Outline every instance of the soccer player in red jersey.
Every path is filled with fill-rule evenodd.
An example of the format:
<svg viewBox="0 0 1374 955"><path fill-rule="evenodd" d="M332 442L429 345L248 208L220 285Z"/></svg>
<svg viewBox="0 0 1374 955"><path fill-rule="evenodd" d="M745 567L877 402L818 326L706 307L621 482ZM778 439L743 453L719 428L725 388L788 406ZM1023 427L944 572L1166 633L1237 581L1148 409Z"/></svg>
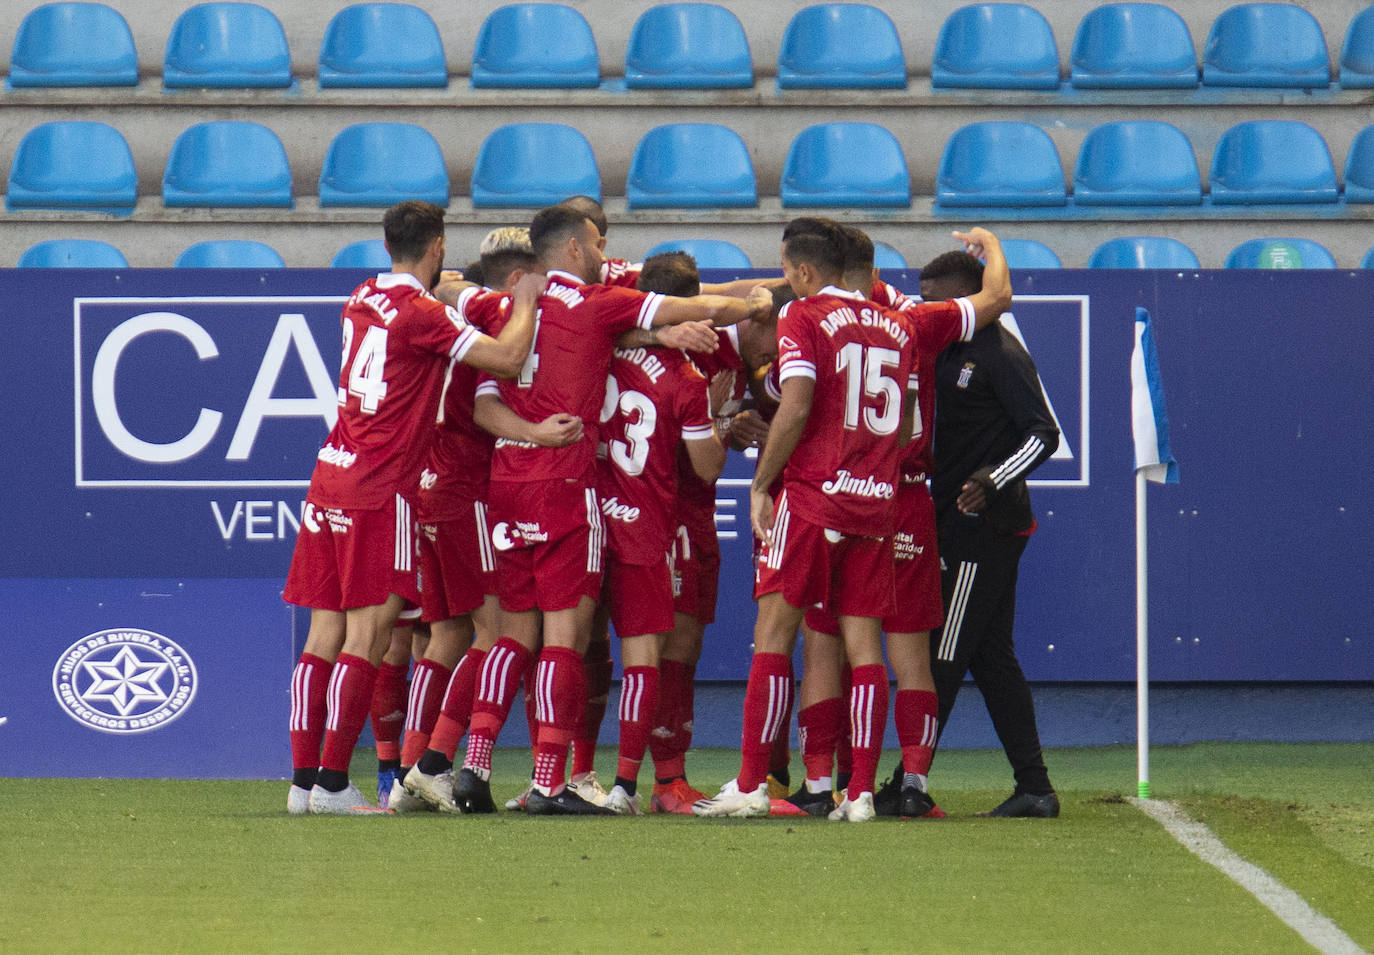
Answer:
<svg viewBox="0 0 1374 955"><path fill-rule="evenodd" d="M570 411L587 425L582 441L564 448L542 448L527 442L498 439L493 460L491 499L504 633L483 663L464 763L455 785L455 799L464 811L494 811L489 787L491 748L507 716L518 680L542 639L535 681L539 725L534 784L524 809L531 814L583 814L603 811L565 787L568 748L583 711L586 695L581 656L589 638L591 614L601 587L604 528L595 487L596 428L616 339L623 331L706 320L728 325L768 309L765 302L713 296L680 299L598 284L604 241L593 222L572 208L553 206L538 212L529 226L532 245L542 267L547 268L549 284L541 298L535 343L518 377L480 386L477 402L500 401L526 421L540 421L553 412Z"/></svg>
<svg viewBox="0 0 1374 955"><path fill-rule="evenodd" d="M952 329L928 322L929 308L896 292L904 315L917 333L918 411L911 443L904 449L895 501L897 521L894 543L897 607L883 622L888 654L897 682L894 716L906 774L874 795L877 814L912 816L942 815L928 794L926 782L936 737L937 703L929 653L929 631L943 621L933 504L926 481L931 470L931 438L934 410L934 367L936 354L953 341ZM835 616L817 607L806 612L804 664L799 715L807 773L806 783L787 801L810 814L828 813L830 801L830 765L838 742L844 735L844 653ZM850 242L845 278L846 288L873 290L875 297L891 287L872 279L872 241L857 229L845 226Z"/></svg>
<svg viewBox="0 0 1374 955"><path fill-rule="evenodd" d="M619 718L619 757L615 781L605 805L620 815L641 813L636 793L638 771L653 728L659 691L659 657L664 635L673 629L673 569L669 552L676 525L677 459L680 446L698 480L713 484L724 465L726 448L717 436L709 413L707 380L682 351L662 348L617 348L612 364L601 421L604 451L599 478L602 514L607 526L607 562L603 598L620 640L623 674ZM696 268L688 257L670 254L652 257L643 264L639 284L648 290L696 283Z"/></svg>
<svg viewBox="0 0 1374 955"><path fill-rule="evenodd" d="M496 595L495 554L486 517L490 464L495 438L474 420L473 406L478 379L476 368L455 362L450 365L433 446L421 476L417 507L422 577L426 583L422 596L423 620L429 624L430 638L413 675L401 758L403 795L398 787L388 805L399 812L427 807L456 812L452 797L452 761L458 744L466 731L482 660L496 640L499 610ZM493 230L481 244L480 273L496 290L510 292L536 264L525 227L507 227ZM522 439L558 447L580 439L581 422L569 414L556 414L537 424L526 424ZM446 281L435 293L446 297L451 289Z"/></svg>
<svg viewBox="0 0 1374 955"><path fill-rule="evenodd" d="M530 350L542 276L528 276L504 309L506 320L498 337L487 336L428 293L439 277L445 250L443 209L430 203L409 200L387 209L383 221L385 240L393 261L392 271L368 280L356 289L343 310L338 419L318 456L284 593L286 601L313 609L306 647L292 677L291 734L294 770L287 811L350 814L371 810L347 776L352 751L367 716L379 663L395 620L405 606L420 603L412 506L416 479L428 448L444 370L449 361L461 361L500 376L517 374Z"/></svg>
<svg viewBox="0 0 1374 955"><path fill-rule="evenodd" d="M864 822L873 818L872 791L886 718L888 677L882 651L881 618L894 610L893 563L894 500L900 453L914 426L914 336L906 320L837 285L842 282L848 240L841 229L830 226L792 235L783 242L783 272L799 299L785 307L779 319L780 402L751 489L751 524L764 543L755 576L760 611L755 631L755 651L745 698L741 772L713 798L694 805L693 812L705 816L753 816L769 814L765 764L792 691L786 667L806 607L817 603L837 616L855 676L850 701L855 768L844 800L830 818ZM968 339L980 322L992 322L1010 299L1010 285L995 237L977 228L961 238L971 245L989 245L994 266L982 291L974 297L944 304L936 318ZM775 507L768 488L780 472L785 485Z"/></svg>

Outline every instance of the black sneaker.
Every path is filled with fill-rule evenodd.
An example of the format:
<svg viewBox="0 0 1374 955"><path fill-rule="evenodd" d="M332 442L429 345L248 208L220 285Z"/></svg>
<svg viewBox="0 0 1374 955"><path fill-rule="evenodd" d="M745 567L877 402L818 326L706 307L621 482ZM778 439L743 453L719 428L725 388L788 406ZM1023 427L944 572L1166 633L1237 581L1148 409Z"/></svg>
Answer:
<svg viewBox="0 0 1374 955"><path fill-rule="evenodd" d="M789 804L809 816L824 818L837 807L833 795L829 791L813 793L803 783L796 792L786 797L781 801Z"/></svg>
<svg viewBox="0 0 1374 955"><path fill-rule="evenodd" d="M904 778L903 766L899 762L890 778L885 780L874 794L874 805L875 813L880 816L894 816L899 815L902 801L902 786Z"/></svg>
<svg viewBox="0 0 1374 955"><path fill-rule="evenodd" d="M481 778L471 769L463 767L455 780L453 798L462 814L487 814L496 812L496 808L491 792L489 781Z"/></svg>
<svg viewBox="0 0 1374 955"><path fill-rule="evenodd" d="M992 810L976 814L986 817L1013 818L1057 818L1060 811L1060 803L1056 793L1052 792L1045 794L1016 793Z"/></svg>
<svg viewBox="0 0 1374 955"><path fill-rule="evenodd" d="M939 808L931 796L925 791L915 786L902 787L900 794L900 803L898 814L904 818L945 818L946 814Z"/></svg>
<svg viewBox="0 0 1374 955"><path fill-rule="evenodd" d="M615 815L612 810L597 805L583 798L570 788L565 788L554 796L546 796L537 789L531 789L526 798L524 812L529 815Z"/></svg>

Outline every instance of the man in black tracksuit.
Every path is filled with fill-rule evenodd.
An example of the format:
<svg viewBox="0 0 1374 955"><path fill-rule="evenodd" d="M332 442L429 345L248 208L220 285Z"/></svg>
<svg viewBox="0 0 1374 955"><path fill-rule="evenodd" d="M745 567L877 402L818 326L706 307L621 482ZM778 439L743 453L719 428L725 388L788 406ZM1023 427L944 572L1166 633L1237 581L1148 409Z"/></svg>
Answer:
<svg viewBox="0 0 1374 955"><path fill-rule="evenodd" d="M939 702L939 732L943 730L966 672L976 681L1015 775L1015 793L986 816L1057 817L1060 806L1044 765L1031 695L1012 644L1018 562L1036 525L1025 478L1058 447L1059 433L1045 399L1034 363L1018 339L998 321L976 333L970 342L952 344L937 357L933 488L942 572L945 625L931 633L932 665ZM965 251L942 254L921 270L921 298L937 301L964 295L981 288L982 263Z"/></svg>

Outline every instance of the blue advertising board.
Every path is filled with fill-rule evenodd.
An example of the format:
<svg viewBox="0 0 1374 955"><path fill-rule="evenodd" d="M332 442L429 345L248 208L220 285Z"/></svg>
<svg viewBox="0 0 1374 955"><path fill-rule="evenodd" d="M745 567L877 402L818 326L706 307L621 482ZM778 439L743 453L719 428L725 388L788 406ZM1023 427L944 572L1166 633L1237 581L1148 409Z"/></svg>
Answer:
<svg viewBox="0 0 1374 955"><path fill-rule="evenodd" d="M10 370L3 478L12 493L1 512L0 593L10 664L0 671L0 775L276 775L286 763L287 679L306 617L279 600L314 456L335 415L339 307L361 274L339 270L0 270ZM1374 454L1371 317L1374 276L1366 271L1018 271L1010 323L1033 355L1063 436L1059 451L1036 472L1032 493L1040 525L1022 561L1016 640L1026 673L1037 681L1126 681L1134 678L1134 486L1129 418L1129 365L1135 307L1151 311L1183 483L1150 489L1152 677L1172 681L1374 681L1373 596L1359 582L1374 576L1374 518L1362 478ZM753 461L733 453L718 495L717 521L724 557L720 604L699 669L702 680L740 680L747 671L754 614L747 486ZM898 272L888 280L910 290L916 275ZM196 765L212 737L215 765Z"/></svg>

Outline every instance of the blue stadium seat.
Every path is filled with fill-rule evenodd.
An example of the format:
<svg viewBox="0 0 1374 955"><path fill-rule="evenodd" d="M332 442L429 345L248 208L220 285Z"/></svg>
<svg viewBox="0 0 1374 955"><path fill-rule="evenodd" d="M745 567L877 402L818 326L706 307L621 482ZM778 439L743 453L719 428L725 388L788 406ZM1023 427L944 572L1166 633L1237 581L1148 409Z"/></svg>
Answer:
<svg viewBox="0 0 1374 955"><path fill-rule="evenodd" d="M422 127L404 123L377 122L356 124L345 128L330 143L322 166L318 189L320 206L389 206L405 199L422 199L444 207L449 203L450 183L441 148L432 135Z"/></svg>
<svg viewBox="0 0 1374 955"><path fill-rule="evenodd" d="M874 267L883 270L905 270L909 267L905 257L894 247L884 242L874 241Z"/></svg>
<svg viewBox="0 0 1374 955"><path fill-rule="evenodd" d="M1081 145L1075 166L1073 199L1078 205L1200 205L1202 200L1200 173L1191 143L1181 131L1167 123L1155 121L1124 121L1103 124L1091 130Z"/></svg>
<svg viewBox="0 0 1374 955"><path fill-rule="evenodd" d="M6 83L7 88L84 86L134 86L138 83L137 57L132 34L126 20L115 10L101 3L59 2L38 6L25 15L16 34L10 60L10 70Z"/></svg>
<svg viewBox="0 0 1374 955"><path fill-rule="evenodd" d="M721 207L753 206L757 204L755 173L745 143L732 129L714 124L685 123L660 126L649 131L636 146L630 165L626 189L628 208Z"/></svg>
<svg viewBox="0 0 1374 955"><path fill-rule="evenodd" d="M8 209L33 208L60 208L99 211L126 216L132 213L137 197L137 178L131 151L122 135L108 124L85 121L54 121L37 126L25 133L15 151L9 174L6 201Z"/></svg>
<svg viewBox="0 0 1374 955"><path fill-rule="evenodd" d="M285 268L285 262L276 250L264 243L244 240L212 240L193 244L179 255L173 266L177 268Z"/></svg>
<svg viewBox="0 0 1374 955"><path fill-rule="evenodd" d="M354 242L344 246L335 254L330 264L330 268L356 268L376 270L389 270L392 264L383 239L368 239Z"/></svg>
<svg viewBox="0 0 1374 955"><path fill-rule="evenodd" d="M1089 11L1080 22L1071 51L1070 64L1070 83L1077 88L1193 88L1199 84L1199 72L1192 37L1186 23L1174 10L1160 4L1127 2L1105 4Z"/></svg>
<svg viewBox="0 0 1374 955"><path fill-rule="evenodd" d="M446 58L438 28L428 13L416 6L400 3L380 2L357 4L344 8L329 21L322 40L317 73L320 88L442 88L448 85Z"/></svg>
<svg viewBox="0 0 1374 955"><path fill-rule="evenodd" d="M852 3L832 3L807 7L795 13L784 31L778 61L777 83L778 89L823 88L904 88L907 84L905 59L896 27L886 13L871 5Z"/></svg>
<svg viewBox="0 0 1374 955"><path fill-rule="evenodd" d="M1017 269L1033 269L1062 268L1062 264L1056 253L1046 245L1035 240L1021 239L1001 239L1001 244L1010 268Z"/></svg>
<svg viewBox="0 0 1374 955"><path fill-rule="evenodd" d="M1344 190L1347 202L1364 203L1374 202L1374 125L1370 125L1359 131L1352 141L1347 157L1344 173Z"/></svg>
<svg viewBox="0 0 1374 955"><path fill-rule="evenodd" d="M483 22L476 38L470 84L479 88L594 88L600 84L599 56L590 26L580 12L566 5L549 3L525 3L503 6L493 11Z"/></svg>
<svg viewBox="0 0 1374 955"><path fill-rule="evenodd" d="M648 8L636 21L631 31L625 57L625 84L631 89L690 88L747 88L753 85L752 59L746 35L735 14L716 4L687 2L662 4Z"/></svg>
<svg viewBox="0 0 1374 955"><path fill-rule="evenodd" d="M852 206L867 207L910 206L910 173L901 146L888 130L876 124L855 122L837 122L814 125L802 131L791 143L782 171L781 198L783 207Z"/></svg>
<svg viewBox="0 0 1374 955"><path fill-rule="evenodd" d="M1360 266L1361 269L1369 269L1374 268L1374 246L1371 249L1367 251L1362 259Z"/></svg>
<svg viewBox="0 0 1374 955"><path fill-rule="evenodd" d="M1196 269L1201 267L1196 256L1188 246L1176 239L1164 237L1123 237L1109 240L1096 248L1088 258L1087 268L1136 269Z"/></svg>
<svg viewBox="0 0 1374 955"><path fill-rule="evenodd" d="M163 68L163 85L169 88L286 88L292 85L289 50L283 26L271 11L257 4L233 2L214 2L195 5L184 11L174 23L167 44Z"/></svg>
<svg viewBox="0 0 1374 955"><path fill-rule="evenodd" d="M1060 83L1058 50L1051 27L1043 15L1030 6L1016 3L984 3L958 8L945 19L936 38L930 82L934 88L1058 89Z"/></svg>
<svg viewBox="0 0 1374 955"><path fill-rule="evenodd" d="M1330 152L1320 134L1310 126L1296 121L1258 120L1238 124L1224 132L1214 152L1210 172L1210 193L1213 204L1324 203L1338 201L1338 186Z"/></svg>
<svg viewBox="0 0 1374 955"><path fill-rule="evenodd" d="M1313 240L1297 238L1261 238L1246 241L1232 250L1225 262L1225 268L1310 269L1336 269L1336 264L1328 249Z"/></svg>
<svg viewBox="0 0 1374 955"><path fill-rule="evenodd" d="M1327 87L1330 79L1328 51L1320 25L1312 14L1294 4L1274 3L1249 3L1232 7L1219 14L1213 23L1204 47L1202 77L1203 86L1308 88Z"/></svg>
<svg viewBox="0 0 1374 955"><path fill-rule="evenodd" d="M1352 20L1347 30L1342 47L1339 70L1340 85L1344 88L1374 88L1374 5L1358 13Z"/></svg>
<svg viewBox="0 0 1374 955"><path fill-rule="evenodd" d="M1045 131L1028 123L1014 122L984 122L967 125L956 131L945 145L936 178L936 203L952 207L980 206L1042 207L1067 205L1067 193L1062 166L1055 145Z"/></svg>
<svg viewBox="0 0 1374 955"><path fill-rule="evenodd" d="M115 246L102 241L82 239L55 239L37 243L26 250L20 257L17 264L19 268L128 268L128 263L123 254Z"/></svg>
<svg viewBox="0 0 1374 955"><path fill-rule="evenodd" d="M261 124L239 121L197 123L181 133L173 143L163 178L162 193L165 206L233 207L293 207L292 180L285 149L275 133Z"/></svg>
<svg viewBox="0 0 1374 955"><path fill-rule="evenodd" d="M715 239L681 239L661 242L652 247L646 254L645 258L661 253L677 251L685 252L694 258L698 268L746 269L753 267L747 255L735 245L727 241Z"/></svg>
<svg viewBox="0 0 1374 955"><path fill-rule="evenodd" d="M543 123L518 123L499 127L481 143L472 174L471 194L474 207L544 207L575 195L586 195L601 200L601 178L591 146L580 132L567 125Z"/></svg>

